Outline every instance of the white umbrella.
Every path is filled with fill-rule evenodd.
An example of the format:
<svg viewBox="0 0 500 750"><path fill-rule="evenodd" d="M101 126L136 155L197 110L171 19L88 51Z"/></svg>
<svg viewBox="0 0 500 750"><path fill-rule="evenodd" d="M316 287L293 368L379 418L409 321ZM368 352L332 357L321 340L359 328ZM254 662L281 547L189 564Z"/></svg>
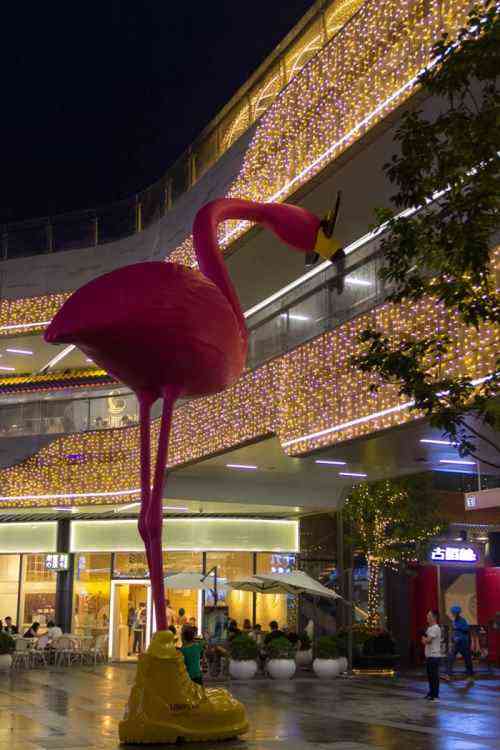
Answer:
<svg viewBox="0 0 500 750"><path fill-rule="evenodd" d="M280 583L273 581L265 581L257 576L248 576L248 577L240 579L236 581L231 581L227 584L230 589L242 591L259 593L282 594L288 593L288 591L281 587Z"/></svg>
<svg viewBox="0 0 500 750"><path fill-rule="evenodd" d="M200 573L186 572L169 575L164 578L165 588L172 590L199 590L210 591L215 588L215 582L213 576L205 576ZM217 580L217 586L218 590L222 590L226 587Z"/></svg>
<svg viewBox="0 0 500 750"><path fill-rule="evenodd" d="M277 573L257 575L257 578L270 587L274 584L277 588L268 590L274 593L305 594L332 599L342 599L335 591L326 587L302 571L294 571L290 573Z"/></svg>

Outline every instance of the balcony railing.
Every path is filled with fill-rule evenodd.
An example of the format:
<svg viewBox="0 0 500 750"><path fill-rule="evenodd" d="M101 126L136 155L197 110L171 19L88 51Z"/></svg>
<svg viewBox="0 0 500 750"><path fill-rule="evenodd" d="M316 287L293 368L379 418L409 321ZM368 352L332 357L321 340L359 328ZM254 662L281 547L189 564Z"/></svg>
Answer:
<svg viewBox="0 0 500 750"><path fill-rule="evenodd" d="M343 266L325 264L309 272L300 280L278 292L247 315L249 334L248 368L253 369L315 337L380 304L387 294L387 289L378 277L381 260L378 250L379 238L369 236L352 245L355 249L347 255ZM34 401L0 406L0 436L45 435L125 427L138 423L138 409L136 397L130 393L122 392L118 394L86 398ZM156 403L153 417L160 417L160 404Z"/></svg>

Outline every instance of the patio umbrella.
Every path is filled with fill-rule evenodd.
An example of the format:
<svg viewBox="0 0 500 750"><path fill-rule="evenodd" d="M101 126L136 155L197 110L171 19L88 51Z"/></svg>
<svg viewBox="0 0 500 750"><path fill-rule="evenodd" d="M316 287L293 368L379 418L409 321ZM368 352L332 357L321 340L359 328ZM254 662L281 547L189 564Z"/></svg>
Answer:
<svg viewBox="0 0 500 750"><path fill-rule="evenodd" d="M288 593L286 589L281 587L280 582L270 581L265 581L257 576L248 576L248 577L240 579L236 581L231 581L227 584L230 589L234 590L259 593L282 594Z"/></svg>
<svg viewBox="0 0 500 750"><path fill-rule="evenodd" d="M336 592L328 588L301 570L288 573L279 573L265 574L254 576L268 586L271 593L307 594L318 597L333 599L343 599ZM273 590L272 585L278 587Z"/></svg>

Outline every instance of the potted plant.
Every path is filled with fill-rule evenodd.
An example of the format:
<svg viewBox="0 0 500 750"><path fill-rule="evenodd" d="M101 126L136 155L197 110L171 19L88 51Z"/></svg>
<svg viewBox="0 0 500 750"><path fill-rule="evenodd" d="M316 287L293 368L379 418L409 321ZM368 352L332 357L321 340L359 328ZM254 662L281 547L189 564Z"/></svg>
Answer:
<svg viewBox="0 0 500 750"><path fill-rule="evenodd" d="M230 648L230 656L229 671L231 676L235 679L250 679L254 677L257 671L258 665L257 666L258 648L257 644L249 635L242 634L235 637L232 642Z"/></svg>
<svg viewBox="0 0 500 750"><path fill-rule="evenodd" d="M309 636L305 631L299 635L298 640L299 647L295 655L295 660L298 667L307 667L313 662L312 647L312 643Z"/></svg>
<svg viewBox="0 0 500 750"><path fill-rule="evenodd" d="M289 679L294 675L296 670L295 655L295 646L285 637L279 637L270 641L266 648L269 658L266 666L269 674L273 679Z"/></svg>
<svg viewBox="0 0 500 750"><path fill-rule="evenodd" d="M12 658L11 654L15 651L15 643L13 638L7 633L0 631L0 671L6 671L10 669L12 664Z"/></svg>
<svg viewBox="0 0 500 750"><path fill-rule="evenodd" d="M343 666L338 658L339 652L338 642L335 636L323 636L318 639L316 650L316 657L313 662L313 669L317 677L324 679L330 679L338 676L342 671L341 667Z"/></svg>

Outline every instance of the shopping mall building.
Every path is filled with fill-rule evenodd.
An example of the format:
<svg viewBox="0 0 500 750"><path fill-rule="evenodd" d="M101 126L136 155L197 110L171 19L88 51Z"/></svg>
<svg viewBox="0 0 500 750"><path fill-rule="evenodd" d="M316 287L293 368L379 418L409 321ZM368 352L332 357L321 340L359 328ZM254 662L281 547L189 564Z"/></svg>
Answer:
<svg viewBox="0 0 500 750"><path fill-rule="evenodd" d="M387 289L378 277L380 237L370 233L374 206L389 205L392 190L381 167L395 151L394 132L402 113L416 103L429 112L437 105L415 91L415 77L430 63L432 45L446 29L452 36L463 23L470 3L460 0L331 0L319 0L162 179L129 200L99 209L8 225L3 228L0 267L0 618L10 614L21 626L55 616L68 632L108 633L112 658L126 658L127 610L132 606L147 611L148 633L152 626L150 590L142 544L137 531L139 488L138 409L135 397L74 347L46 345L41 334L70 292L104 272L138 261L163 259L193 265L192 224L196 211L211 198L230 195L261 201L289 201L324 216L340 188L343 198L337 233L347 253L343 269L324 263L305 269L303 256L291 252L263 229L235 222L226 225L219 240L251 333L247 369L238 382L222 394L177 403L168 458L169 476L164 495L164 561L167 572L216 570L221 580L302 566L323 580L333 576L336 554L335 512L354 483L425 472L433 478L436 495L454 519L447 539L435 540L440 551L408 581L386 576L386 621L402 640L415 642L427 605L462 601L471 621L487 627L500 609L500 568L495 546L500 525L500 509L466 509L463 491L489 487L500 486L488 465L454 465L458 455L389 386L371 394L369 378L353 368L349 360L359 350L357 336L370 320L386 330L446 330L455 342L450 371L481 379L491 373L499 343L493 331L486 331L479 342L437 306L424 302L395 308L386 303ZM293 598L223 591L215 603L208 593L168 591L172 608L200 620L211 606L225 607L230 617L264 624L273 619L299 626L300 613ZM358 579L360 602L367 585L360 571ZM456 545L474 548L475 552L449 552Z"/></svg>

